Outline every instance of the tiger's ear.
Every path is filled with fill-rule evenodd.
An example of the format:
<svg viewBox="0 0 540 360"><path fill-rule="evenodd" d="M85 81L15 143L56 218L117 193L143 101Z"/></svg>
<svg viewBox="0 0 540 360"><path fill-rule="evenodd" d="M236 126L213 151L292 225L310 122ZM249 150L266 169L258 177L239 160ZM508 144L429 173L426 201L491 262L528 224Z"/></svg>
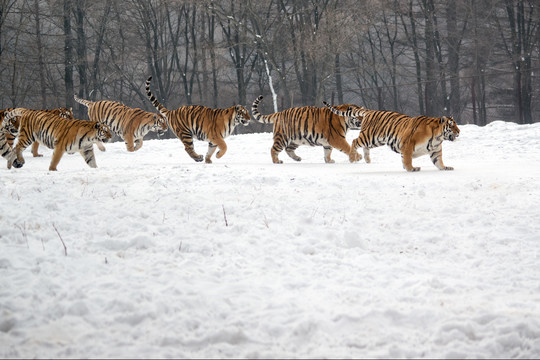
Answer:
<svg viewBox="0 0 540 360"><path fill-rule="evenodd" d="M98 122L96 122L94 126L95 129L99 129L100 127L100 123Z"/></svg>
<svg viewBox="0 0 540 360"><path fill-rule="evenodd" d="M440 118L439 123L442 124L448 119L444 116Z"/></svg>

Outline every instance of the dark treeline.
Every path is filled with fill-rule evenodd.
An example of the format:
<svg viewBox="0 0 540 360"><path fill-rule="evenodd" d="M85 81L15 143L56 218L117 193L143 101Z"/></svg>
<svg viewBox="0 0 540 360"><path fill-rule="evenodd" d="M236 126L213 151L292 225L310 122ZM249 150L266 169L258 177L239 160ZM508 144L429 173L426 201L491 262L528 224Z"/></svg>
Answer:
<svg viewBox="0 0 540 360"><path fill-rule="evenodd" d="M374 109L391 110L413 115L453 115L458 122L482 125L497 120L531 123L539 119L540 65L540 5L537 0L270 0L266 1L244 0L201 1L193 0L0 0L0 107L20 106L34 108L73 107L78 118L86 118L86 111L73 101L73 94L92 100L108 99L122 102L129 106L153 110L144 92L144 82L149 75L153 76L152 87L161 102L171 109L188 104L224 107L239 103L251 108L252 101L261 93L265 96L261 108L267 113L278 110L293 106L320 105L323 99L333 103L352 103ZM260 125L252 124L248 131L264 130Z"/></svg>

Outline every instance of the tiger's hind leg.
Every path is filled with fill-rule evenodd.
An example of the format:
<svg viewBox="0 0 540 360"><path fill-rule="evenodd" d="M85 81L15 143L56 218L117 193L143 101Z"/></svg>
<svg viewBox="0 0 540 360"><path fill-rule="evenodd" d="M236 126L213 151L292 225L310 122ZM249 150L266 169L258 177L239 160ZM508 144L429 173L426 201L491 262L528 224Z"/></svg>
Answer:
<svg viewBox="0 0 540 360"><path fill-rule="evenodd" d="M185 150L191 158L197 162L201 162L203 160L203 156L196 153L194 149L193 142L192 134L190 133L186 133L179 137L184 145Z"/></svg>
<svg viewBox="0 0 540 360"><path fill-rule="evenodd" d="M42 157L43 155L44 154L39 154L38 151L39 146L39 142L35 141L32 145L32 151L33 157Z"/></svg>
<svg viewBox="0 0 540 360"><path fill-rule="evenodd" d="M271 149L271 156L273 163L278 164L284 163L283 162L283 161L279 159L278 154L283 150L284 146L283 141L279 138L275 138L274 141L273 145Z"/></svg>
<svg viewBox="0 0 540 360"><path fill-rule="evenodd" d="M86 163L92 168L97 168L97 164L92 146L91 146L81 150L80 149L80 153L83 157Z"/></svg>
<svg viewBox="0 0 540 360"><path fill-rule="evenodd" d="M302 158L298 156L295 152L299 145L292 143L285 148L287 155L293 159L293 160L298 161L298 162L302 160Z"/></svg>

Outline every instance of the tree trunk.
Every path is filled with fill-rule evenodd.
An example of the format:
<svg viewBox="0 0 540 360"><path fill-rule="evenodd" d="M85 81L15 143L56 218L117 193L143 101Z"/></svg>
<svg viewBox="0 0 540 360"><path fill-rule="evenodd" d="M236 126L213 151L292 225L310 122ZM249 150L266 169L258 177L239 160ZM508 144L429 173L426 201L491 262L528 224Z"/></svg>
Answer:
<svg viewBox="0 0 540 360"><path fill-rule="evenodd" d="M88 90L87 71L88 67L86 53L86 38L84 30L85 8L86 4L86 0L76 0L75 17L76 22L77 44L77 66L79 77L79 86L78 97L85 98L88 94ZM79 116L87 112L86 107L83 105L79 104L78 109Z"/></svg>
<svg viewBox="0 0 540 360"><path fill-rule="evenodd" d="M455 3L449 2L446 9L448 40L448 73L450 77L450 85L449 106L448 113L454 117L455 121L461 124L460 91L459 68L459 42L457 24L457 16Z"/></svg>
<svg viewBox="0 0 540 360"><path fill-rule="evenodd" d="M63 17L64 39L64 78L66 94L65 95L65 100L66 106L72 108L74 101L73 67L72 43L71 26L71 20L72 4L71 0L64 0L63 9Z"/></svg>

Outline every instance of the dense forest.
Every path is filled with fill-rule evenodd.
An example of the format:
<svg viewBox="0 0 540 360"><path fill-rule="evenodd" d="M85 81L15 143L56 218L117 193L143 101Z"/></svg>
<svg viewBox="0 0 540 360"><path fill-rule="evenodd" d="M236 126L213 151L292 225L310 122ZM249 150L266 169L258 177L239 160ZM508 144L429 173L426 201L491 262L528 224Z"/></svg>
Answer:
<svg viewBox="0 0 540 360"><path fill-rule="evenodd" d="M86 110L73 101L73 94L92 100L116 100L129 106L153 110L144 92L144 82L151 74L153 91L170 110L190 103L222 108L239 103L249 108L259 94L265 95L261 108L264 114L294 106L321 105L323 100L336 104L351 103L373 109L397 111L411 115L423 114L432 116L451 115L461 124L472 123L482 125L498 120L532 123L539 120L540 70L540 5L537 0L244 0L203 1L198 0L0 0L0 106L4 108L18 106L33 108L73 107L77 117L86 118ZM259 124L252 124L247 131L267 130Z"/></svg>

